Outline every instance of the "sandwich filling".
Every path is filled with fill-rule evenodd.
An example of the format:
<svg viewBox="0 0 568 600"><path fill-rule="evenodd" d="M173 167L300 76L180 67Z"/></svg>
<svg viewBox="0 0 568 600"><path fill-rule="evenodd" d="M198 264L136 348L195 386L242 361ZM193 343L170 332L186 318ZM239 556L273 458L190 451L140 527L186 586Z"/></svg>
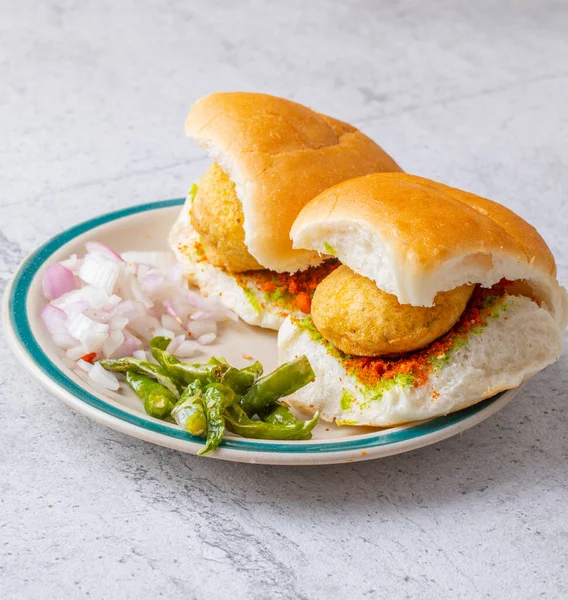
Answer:
<svg viewBox="0 0 568 600"><path fill-rule="evenodd" d="M433 307L401 305L396 296L384 292L371 280L342 265L332 273L317 287L312 304L312 319L319 332L343 352L360 356L377 356L398 354L416 350L427 345L447 332L460 318L473 292L474 285L464 285L452 290L438 293Z"/></svg>
<svg viewBox="0 0 568 600"><path fill-rule="evenodd" d="M199 235L207 260L213 265L233 273L238 273L253 270L262 270L263 268L249 252L245 243L244 220L242 205L237 196L235 185L228 176L217 163L213 163L200 179L199 186L196 190L190 210L192 226Z"/></svg>
<svg viewBox="0 0 568 600"><path fill-rule="evenodd" d="M383 393L397 385L404 387L420 387L427 383L431 375L445 366L455 351L467 345L471 337L482 332L489 320L499 318L513 298L506 289L508 282L503 280L491 288L476 286L465 309L456 323L446 334L421 349L396 356L358 356L343 352L321 334L310 316L300 317L292 316L291 321L298 328L308 333L312 340L324 346L327 352L341 364L347 374L355 378L361 390L370 399L380 399ZM348 399L343 399L346 404Z"/></svg>
<svg viewBox="0 0 568 600"><path fill-rule="evenodd" d="M275 315L276 320L264 326L276 328L289 313L309 314L313 297L318 284L334 271L340 264L337 259L326 260L319 265L294 273L279 273L263 268L249 253L245 243L243 226L244 218L241 204L237 197L234 184L215 162L203 176L198 185L194 184L190 190L186 206L187 218L186 235L176 242L176 251L201 267L200 272L207 266L209 285L213 285L215 277L211 273L211 267L218 269L217 290L205 289L205 293L229 294L234 296L234 285L240 289L252 312L258 316L268 310ZM201 277L189 274L190 281L202 288ZM227 277L232 282L228 286Z"/></svg>

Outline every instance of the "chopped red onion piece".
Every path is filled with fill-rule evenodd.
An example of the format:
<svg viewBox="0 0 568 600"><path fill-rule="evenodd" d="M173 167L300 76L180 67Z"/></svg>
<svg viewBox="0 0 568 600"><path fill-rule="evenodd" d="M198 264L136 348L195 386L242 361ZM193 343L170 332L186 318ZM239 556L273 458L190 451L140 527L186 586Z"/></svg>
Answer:
<svg viewBox="0 0 568 600"><path fill-rule="evenodd" d="M121 358L129 356L133 356L134 353L141 345L137 339L131 336L127 337L125 341L121 347L115 351L113 357L116 358Z"/></svg>
<svg viewBox="0 0 568 600"><path fill-rule="evenodd" d="M162 275L155 273L150 273L142 279L140 283L142 288L144 292L152 297L157 294L160 288L164 284L164 279Z"/></svg>
<svg viewBox="0 0 568 600"><path fill-rule="evenodd" d="M84 243L86 248L89 253L94 253L99 252L103 254L108 257L118 261L123 262L123 258L110 247L100 242L94 241Z"/></svg>
<svg viewBox="0 0 568 600"><path fill-rule="evenodd" d="M67 319L67 316L64 311L48 303L41 311L40 315L51 335L58 334L67 334L68 332L66 323Z"/></svg>
<svg viewBox="0 0 568 600"><path fill-rule="evenodd" d="M76 289L76 283L75 278L71 270L59 263L55 263L48 266L43 277L43 293L48 300L58 298L64 294Z"/></svg>
<svg viewBox="0 0 568 600"><path fill-rule="evenodd" d="M165 309L168 314L175 318L179 318L178 314L174 307L170 301L171 300L166 300L162 303Z"/></svg>

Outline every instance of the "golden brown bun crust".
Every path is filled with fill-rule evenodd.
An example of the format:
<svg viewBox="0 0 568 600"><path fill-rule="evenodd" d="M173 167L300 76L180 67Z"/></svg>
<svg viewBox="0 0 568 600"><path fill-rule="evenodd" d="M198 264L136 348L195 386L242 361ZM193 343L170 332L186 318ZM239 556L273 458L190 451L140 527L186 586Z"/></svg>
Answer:
<svg viewBox="0 0 568 600"><path fill-rule="evenodd" d="M333 272L317 287L312 303L311 313L314 324L322 335L343 352L358 356L376 356L405 353L424 347L451 329L461 316L472 294L474 286L462 286L454 290L437 293L434 307L418 307L400 304L395 296L380 290L373 281L354 272L346 266L341 266Z"/></svg>
<svg viewBox="0 0 568 600"><path fill-rule="evenodd" d="M416 269L427 272L434 269L457 253L477 252L490 254L505 252L555 278L556 266L552 253L536 229L510 210L495 202L437 182L406 173L381 173L353 179L326 190L305 207L294 224L292 235L306 223L329 221L344 218L364 221L379 233L388 246L405 254Z"/></svg>
<svg viewBox="0 0 568 600"><path fill-rule="evenodd" d="M263 269L247 250L245 243L245 235L243 226L244 218L241 202L237 198L234 184L217 163L213 163L202 176L191 209L191 221L194 228L199 234L208 261L215 266L222 268L230 272L240 272Z"/></svg>
<svg viewBox="0 0 568 600"><path fill-rule="evenodd" d="M247 248L257 261L267 268L277 271L296 271L321 261L316 252L303 250L293 250L289 234L291 226L301 209L320 192L340 182L369 173L401 170L394 160L369 138L350 125L318 113L295 102L264 94L236 92L212 94L201 99L192 108L186 121L186 134L206 149L230 176L237 186L237 193L243 204Z"/></svg>

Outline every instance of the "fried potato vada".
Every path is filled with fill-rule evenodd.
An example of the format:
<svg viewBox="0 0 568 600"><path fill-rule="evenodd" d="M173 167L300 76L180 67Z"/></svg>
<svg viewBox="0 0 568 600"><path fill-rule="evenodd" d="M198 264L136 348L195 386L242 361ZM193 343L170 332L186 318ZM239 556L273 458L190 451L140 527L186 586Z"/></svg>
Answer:
<svg viewBox="0 0 568 600"><path fill-rule="evenodd" d="M404 353L424 347L448 331L456 323L466 307L475 286L464 285L453 290L437 293L434 307L424 307L400 304L395 296L380 290L373 281L356 273L343 264L323 280L317 288L312 301L312 319L319 332L335 346L346 353L358 356L377 356Z"/></svg>
<svg viewBox="0 0 568 600"><path fill-rule="evenodd" d="M191 208L191 222L195 230L199 233L207 259L210 263L227 271L236 273L252 270L259 270L264 269L249 252L245 244L244 221L244 216L241 203L236 194L235 185L217 163L213 163L207 170L202 177Z"/></svg>

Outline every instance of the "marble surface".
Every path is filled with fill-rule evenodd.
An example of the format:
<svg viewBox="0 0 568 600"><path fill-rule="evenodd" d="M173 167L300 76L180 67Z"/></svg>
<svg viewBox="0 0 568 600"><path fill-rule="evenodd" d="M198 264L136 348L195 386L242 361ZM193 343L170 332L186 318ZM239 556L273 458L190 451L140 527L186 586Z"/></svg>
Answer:
<svg viewBox="0 0 568 600"><path fill-rule="evenodd" d="M557 257L560 279L568 284L568 160L565 153L568 140L568 4L552 0L460 1L441 0L371 1L143 1L5 0L0 3L0 283L2 290L23 256L53 234L84 219L118 207L182 195L208 162L183 136L183 120L192 101L209 91L241 89L265 91L293 98L358 125L393 154L405 169L498 199L537 225ZM510 406L484 424L436 446L380 461L323 468L275 468L218 462L179 454L118 434L70 411L35 383L0 343L0 598L49 598L324 599L337 598L559 598L568 596L568 416L568 356L535 378Z"/></svg>

